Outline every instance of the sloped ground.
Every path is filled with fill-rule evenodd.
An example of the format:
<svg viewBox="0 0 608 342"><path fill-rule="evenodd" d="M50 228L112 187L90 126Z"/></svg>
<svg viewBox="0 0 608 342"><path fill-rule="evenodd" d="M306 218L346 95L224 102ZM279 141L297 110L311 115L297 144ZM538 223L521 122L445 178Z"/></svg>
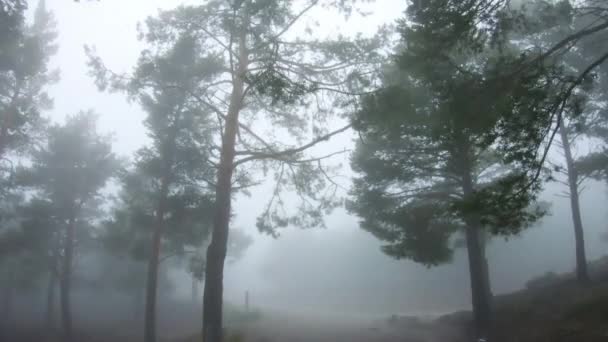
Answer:
<svg viewBox="0 0 608 342"><path fill-rule="evenodd" d="M527 289L508 295L498 297L496 301L497 311L496 330L501 341L541 342L545 341L556 342L591 342L608 341L608 256L590 264L590 268L592 280L589 284L578 284L573 274L555 275L546 275L530 282Z"/></svg>
<svg viewBox="0 0 608 342"><path fill-rule="evenodd" d="M588 284L579 284L572 273L559 275L550 273L532 280L527 285L525 289L506 295L495 297L494 342L608 342L608 256L589 264L592 281ZM460 312L444 316L429 325L428 329L436 331L440 330L454 332L451 336L441 336L441 341L450 342L471 341L472 321L471 312Z"/></svg>
<svg viewBox="0 0 608 342"><path fill-rule="evenodd" d="M592 282L580 285L576 280L574 274L547 274L530 281L524 290L495 297L495 308L496 312L492 340L496 342L608 342L608 256L589 264ZM431 320L424 320L413 317L388 317L384 320L374 322L362 320L341 320L337 317L318 317L287 315L266 318L239 329L236 341L259 342L282 342L286 341L337 342L345 341L362 342L382 341L419 342L473 342L472 329L472 317L470 312L457 312Z"/></svg>

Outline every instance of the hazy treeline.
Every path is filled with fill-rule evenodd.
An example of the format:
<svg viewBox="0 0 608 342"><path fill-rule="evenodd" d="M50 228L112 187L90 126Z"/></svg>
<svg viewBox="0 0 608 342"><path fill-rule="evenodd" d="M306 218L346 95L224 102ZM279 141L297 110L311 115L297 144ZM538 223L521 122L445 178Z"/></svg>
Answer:
<svg viewBox="0 0 608 342"><path fill-rule="evenodd" d="M99 90L120 94L143 108L149 143L131 156L117 156L110 139L95 127L99 113L90 110L74 113L58 124L43 114L53 106L48 92L61 74L48 65L58 47L54 16L40 0L31 20L26 20L26 1L0 0L0 182L0 271L5 331L17 320L16 300L24 302L51 335L59 325L64 341L79 340L73 333L85 328L73 316L73 309L90 310L83 295L98 296L108 289L108 300L117 293L130 297L133 317L142 319L145 342L157 341L157 316L166 317L157 302L169 299L176 279L171 272L188 272L192 281L192 303L202 299L202 339L220 342L223 338L223 279L225 262L238 259L253 240L230 226L234 197L272 179L272 190L259 200L267 204L254 223L260 231L277 237L282 227L314 228L324 226L324 216L343 204L360 219L360 227L382 240L385 254L433 266L451 261L455 248L467 248L476 335L485 339L491 336L493 295L485 249L489 238L515 236L542 218L551 204L537 200L546 182L564 182L570 200L578 282L590 283L579 195L586 178L606 179L608 126L606 106L608 52L602 43L608 36L608 6L604 1L412 0L401 20L370 35L323 37L315 33L314 10L347 18L358 13L358 1L216 0L159 12L138 27L143 48L129 73L119 73L106 66L93 48L86 48L89 75ZM350 129L357 137L351 157L352 183L345 192L332 158L350 151L333 151L323 143Z"/></svg>

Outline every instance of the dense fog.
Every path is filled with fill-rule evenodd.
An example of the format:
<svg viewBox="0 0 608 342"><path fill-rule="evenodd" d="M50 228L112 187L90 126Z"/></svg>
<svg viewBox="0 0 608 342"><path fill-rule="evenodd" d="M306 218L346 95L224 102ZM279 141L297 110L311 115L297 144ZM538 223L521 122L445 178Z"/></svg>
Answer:
<svg viewBox="0 0 608 342"><path fill-rule="evenodd" d="M210 341L442 341L574 341L597 337L601 320L579 312L606 312L608 271L607 103L608 55L605 48L608 8L603 1L415 0L335 1L105 0L0 0L0 207L0 341ZM517 318L542 328L527 329Z"/></svg>

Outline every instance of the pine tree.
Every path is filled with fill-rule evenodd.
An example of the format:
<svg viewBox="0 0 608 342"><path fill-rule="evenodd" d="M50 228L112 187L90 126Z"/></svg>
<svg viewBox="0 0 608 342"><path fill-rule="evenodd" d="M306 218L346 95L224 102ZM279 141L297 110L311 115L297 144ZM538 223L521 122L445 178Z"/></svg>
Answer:
<svg viewBox="0 0 608 342"><path fill-rule="evenodd" d="M58 79L58 73L48 69L49 58L58 50L55 44L56 35L54 18L52 14L46 10L45 1L40 1L34 15L34 22L30 25L16 23L13 27L14 32L1 42L2 49L0 53L0 109L3 113L0 125L0 156L4 158L9 152L20 148L29 139L39 126L41 111L50 108L52 102L45 89ZM15 12L23 8L17 4Z"/></svg>
<svg viewBox="0 0 608 342"><path fill-rule="evenodd" d="M455 233L463 231L467 247L474 319L477 337L486 339L490 336L492 319L492 299L488 264L483 250L487 236L516 234L543 215L543 209L534 203L541 185L531 180L530 169L536 167L535 156L537 141L544 139L540 134L522 137L518 140L507 139L527 126L544 126L553 98L546 85L558 71L549 67L526 73L527 80L510 85L509 92L493 81L501 69L518 63L518 47L501 41L499 50L487 32L479 31L474 35L458 38L466 19L460 15L468 9L474 12L477 8L469 8L471 2L431 1L410 6L407 20L401 21L400 29L404 48L397 53L394 64L387 66L383 88L377 93L364 97L363 108L354 115L353 123L361 138L352 159L353 168L358 174L352 190L353 200L349 209L362 218L361 226L388 244L383 247L384 252L396 258L407 258L431 266L452 260Z"/></svg>
<svg viewBox="0 0 608 342"><path fill-rule="evenodd" d="M208 341L222 341L223 272L228 243L232 198L235 192L255 184L253 177L262 171L274 170L277 185L269 204L257 222L260 229L275 234L274 229L291 224L302 227L323 225L323 214L338 204L332 191L324 191L330 182L326 179L327 173L320 162L325 158L306 156L305 151L348 129L350 124L331 132L327 128L328 119L336 114L345 113L355 106L355 96L370 89L368 78L381 58L381 37L348 39L344 37L327 40L316 39L308 33L294 39L292 33L299 22L315 24L309 14L314 7L338 8L346 14L353 10L351 2L331 1L323 4L316 0L296 4L291 1L260 1L245 0L233 4L223 1L212 1L200 6L186 6L163 12L158 17L148 19L141 35L151 47L147 50L161 49L185 34L191 35L203 48L197 58L206 65L205 78L187 91L196 98L200 107L211 112L217 118L213 134L215 144L211 158L216 172L210 181L215 191L212 237L206 254L203 324L203 340ZM119 83L125 76L114 75L104 68L99 58L91 57L91 63L101 87ZM295 213L280 210L283 203L277 195L286 190L295 190L302 200ZM265 124L272 128L268 132L260 133ZM274 139L282 134L294 139Z"/></svg>
<svg viewBox="0 0 608 342"><path fill-rule="evenodd" d="M108 136L100 135L96 130L96 115L90 112L83 112L68 118L64 125L54 125L49 128L47 141L33 152L32 159L33 164L29 173L29 182L37 191L37 197L51 206L52 214L61 225L63 232L60 239L61 252L60 273L60 298L63 330L66 341L73 341L72 319L70 297L74 258L77 246L84 232L91 227L92 219L99 215L99 202L103 197L101 191L118 166L118 161L112 151Z"/></svg>
<svg viewBox="0 0 608 342"><path fill-rule="evenodd" d="M192 95L201 82L212 77L216 66L213 60L199 60L202 47L189 33L184 33L167 49L143 52L132 76L127 82L115 81L111 85L113 91L124 91L139 102L148 115L145 124L152 142L151 146L140 149L136 155L134 169L123 177L123 204L118 215L127 215L130 227L152 233L144 237L149 240L145 249L148 262L146 284L145 341L156 341L156 312L158 272L163 256L184 255L187 247L194 248L202 246L208 235L213 204L213 193L210 184L215 172L213 165L209 163L213 142L211 132L217 127L211 120L211 110L200 105Z"/></svg>

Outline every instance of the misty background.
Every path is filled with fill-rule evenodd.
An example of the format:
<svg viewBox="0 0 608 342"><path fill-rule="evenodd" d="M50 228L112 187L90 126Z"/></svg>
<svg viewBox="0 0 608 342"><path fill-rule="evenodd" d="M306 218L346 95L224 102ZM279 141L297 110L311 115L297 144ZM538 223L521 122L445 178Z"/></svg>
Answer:
<svg viewBox="0 0 608 342"><path fill-rule="evenodd" d="M339 209L327 218L327 229L308 230L284 229L278 239L257 233L255 219L262 209L270 189L263 185L252 190L253 197L239 195L235 198L233 226L253 237L254 241L240 260L226 266L225 284L227 300L236 303L243 302L245 290L250 292L252 306L283 309L297 307L302 310L368 314L404 313L437 314L470 307L470 290L466 250L459 249L452 264L430 268L409 261L392 259L381 252L378 240L358 227L357 219ZM137 24L163 7L167 9L197 1L145 0L82 2L52 0L47 2L57 21L59 52L52 58L51 67L61 69L61 80L51 87L50 93L55 105L49 115L55 122L63 122L65 116L92 107L99 115L99 129L104 133L113 133L113 148L120 156L128 156L148 142L142 123L144 114L137 104L127 102L123 95L100 93L87 73L84 45L92 46L109 67L116 72L125 72L131 69L143 46L137 39ZM501 239L492 239L487 252L494 294L504 293L520 288L531 278L548 271L561 272L573 270L575 264L572 225L568 199L559 195L566 188L558 183L549 183L540 200L551 201L550 214L533 227L507 242ZM588 181L581 197L581 204L586 237L588 259L592 260L606 254L608 244L602 237L607 231L606 188L603 182ZM320 35L345 31L368 33L374 32L380 24L390 22L402 16L407 3L397 0L382 0L375 3L373 14L365 17L354 16L346 25L343 20L320 20L325 24L319 30ZM352 149L354 136L346 134L328 142L333 150ZM182 281L176 280L178 293L188 297L191 283L185 272ZM335 159L348 169L348 155ZM35 2L30 2L30 13L35 7Z"/></svg>

